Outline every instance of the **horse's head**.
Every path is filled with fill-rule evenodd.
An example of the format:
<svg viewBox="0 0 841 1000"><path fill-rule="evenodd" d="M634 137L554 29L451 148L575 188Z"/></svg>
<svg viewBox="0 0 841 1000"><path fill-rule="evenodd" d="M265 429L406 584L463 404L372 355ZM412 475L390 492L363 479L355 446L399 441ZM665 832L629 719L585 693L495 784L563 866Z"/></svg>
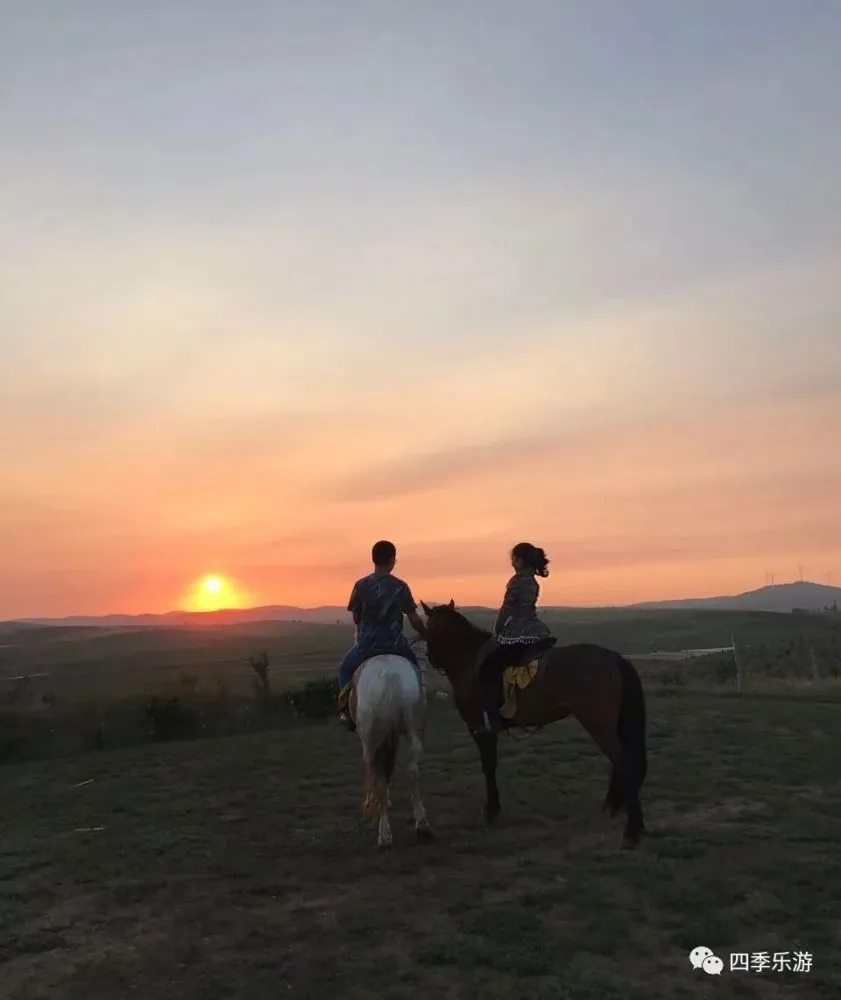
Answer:
<svg viewBox="0 0 841 1000"><path fill-rule="evenodd" d="M455 611L455 604L452 598L449 603L433 606L432 607L421 601L421 606L428 620L430 620L453 613L458 617L464 617Z"/></svg>
<svg viewBox="0 0 841 1000"><path fill-rule="evenodd" d="M440 672L454 674L460 671L465 664L469 662L490 635L472 624L469 620L456 610L452 598L449 603L431 607L421 600L421 605L427 619L427 658L430 665Z"/></svg>

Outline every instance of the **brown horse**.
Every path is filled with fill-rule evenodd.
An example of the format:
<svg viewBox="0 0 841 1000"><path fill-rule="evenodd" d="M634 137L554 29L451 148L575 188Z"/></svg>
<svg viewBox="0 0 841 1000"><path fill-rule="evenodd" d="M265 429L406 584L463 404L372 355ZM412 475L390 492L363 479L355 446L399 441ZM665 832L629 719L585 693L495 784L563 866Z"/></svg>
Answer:
<svg viewBox="0 0 841 1000"><path fill-rule="evenodd" d="M632 664L619 653L594 644L578 644L551 648L540 656L540 669L529 685L517 693L516 713L507 725L516 728L540 728L573 714L613 764L605 805L614 816L624 807L627 818L622 846L634 847L645 832L639 792L647 771L645 698L639 676ZM477 627L458 612L453 602L432 608L421 602L427 618L427 657L431 666L448 677L458 711L478 746L486 787L485 815L488 822L495 820L501 809L496 777L497 763L497 734L482 731L483 705L478 676L478 653L493 636Z"/></svg>

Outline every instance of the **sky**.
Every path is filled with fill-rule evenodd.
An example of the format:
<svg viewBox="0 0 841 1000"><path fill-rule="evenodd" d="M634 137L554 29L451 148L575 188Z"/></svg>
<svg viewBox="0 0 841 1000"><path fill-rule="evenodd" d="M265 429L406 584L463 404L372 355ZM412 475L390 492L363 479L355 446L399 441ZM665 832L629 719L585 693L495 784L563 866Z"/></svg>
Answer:
<svg viewBox="0 0 841 1000"><path fill-rule="evenodd" d="M543 546L551 560L543 604L602 604L731 593L798 577L841 583L841 116L841 5L765 0L659 0L347 2L3 0L0 26L0 617L159 611L188 605L191 582L216 573L241 603L344 604L379 537L398 544L398 570L419 600L498 605L510 570L508 551L521 539Z"/></svg>

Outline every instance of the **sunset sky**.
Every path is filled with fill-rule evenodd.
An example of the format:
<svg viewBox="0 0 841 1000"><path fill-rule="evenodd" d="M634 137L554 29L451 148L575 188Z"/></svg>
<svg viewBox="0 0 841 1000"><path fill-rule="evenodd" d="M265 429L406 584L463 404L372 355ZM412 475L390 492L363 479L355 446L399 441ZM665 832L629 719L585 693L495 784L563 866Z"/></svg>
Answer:
<svg viewBox="0 0 841 1000"><path fill-rule="evenodd" d="M231 581L245 603L343 604L380 536L398 544L399 567L419 600L497 604L509 573L507 550L522 539L544 546L552 561L544 604L598 604L735 592L798 577L841 582L841 5L769 0L513 2L372 2L3 0L0 33L0 617L165 610L183 605L190 583L209 573Z"/></svg>

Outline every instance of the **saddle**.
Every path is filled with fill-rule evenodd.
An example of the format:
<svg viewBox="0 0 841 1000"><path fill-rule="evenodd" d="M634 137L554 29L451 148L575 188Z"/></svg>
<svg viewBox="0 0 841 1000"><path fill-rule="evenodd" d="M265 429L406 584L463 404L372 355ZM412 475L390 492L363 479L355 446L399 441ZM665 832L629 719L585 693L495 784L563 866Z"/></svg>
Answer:
<svg viewBox="0 0 841 1000"><path fill-rule="evenodd" d="M505 667L514 667L526 665L535 660L540 658L543 654L552 648L557 644L557 638L554 636L547 636L527 645L519 646L512 649L509 660Z"/></svg>
<svg viewBox="0 0 841 1000"><path fill-rule="evenodd" d="M518 693L529 687L539 674L544 655L556 645L557 639L553 636L548 636L522 648L517 647L516 651L501 672L497 697L504 729L512 724L517 712Z"/></svg>

